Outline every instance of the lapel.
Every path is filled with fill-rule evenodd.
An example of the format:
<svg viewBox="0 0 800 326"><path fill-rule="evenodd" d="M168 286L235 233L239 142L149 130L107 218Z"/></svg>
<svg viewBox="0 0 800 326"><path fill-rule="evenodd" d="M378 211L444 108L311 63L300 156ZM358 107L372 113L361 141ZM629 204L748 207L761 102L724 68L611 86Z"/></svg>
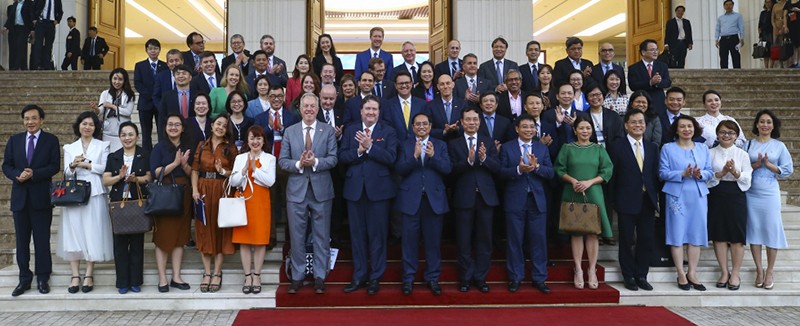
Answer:
<svg viewBox="0 0 800 326"><path fill-rule="evenodd" d="M319 142L320 142L322 138L322 134L324 129L322 125L326 123L320 123L318 120L316 124L316 129L312 142L312 151L314 151L316 156L316 150L320 148Z"/></svg>

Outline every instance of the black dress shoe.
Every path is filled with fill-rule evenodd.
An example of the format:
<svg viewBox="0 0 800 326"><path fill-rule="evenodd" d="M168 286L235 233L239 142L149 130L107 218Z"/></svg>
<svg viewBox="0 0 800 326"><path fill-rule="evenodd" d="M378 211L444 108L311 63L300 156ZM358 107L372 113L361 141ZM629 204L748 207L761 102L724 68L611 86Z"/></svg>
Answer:
<svg viewBox="0 0 800 326"><path fill-rule="evenodd" d="M78 279L78 284L80 285L72 286L68 287L68 293L73 294L77 293L80 289L81 277L79 276L73 276L72 275L71 280L76 279Z"/></svg>
<svg viewBox="0 0 800 326"><path fill-rule="evenodd" d="M413 291L413 283L411 282L404 282L402 286L402 294L408 296L409 294L410 296Z"/></svg>
<svg viewBox="0 0 800 326"><path fill-rule="evenodd" d="M508 291L513 293L518 291L520 287L520 282L516 281L510 281L508 284Z"/></svg>
<svg viewBox="0 0 800 326"><path fill-rule="evenodd" d="M302 287L303 283L303 281L302 280L298 281L294 281L294 279L289 286L287 292L290 294L294 294Z"/></svg>
<svg viewBox="0 0 800 326"><path fill-rule="evenodd" d="M361 288L366 287L366 283L361 281L351 281L351 283L343 289L343 292L348 293L354 292L355 291Z"/></svg>
<svg viewBox="0 0 800 326"><path fill-rule="evenodd" d="M688 277L687 280L689 285L696 290L701 291L706 291L706 287L703 284L699 283L693 283L693 282L688 280Z"/></svg>
<svg viewBox="0 0 800 326"><path fill-rule="evenodd" d="M322 294L325 292L325 288L324 281L322 278L315 278L314 288L316 294Z"/></svg>
<svg viewBox="0 0 800 326"><path fill-rule="evenodd" d="M438 281L433 280L428 282L428 288L430 289L431 293L438 296L439 295L441 295L442 291L442 289Z"/></svg>
<svg viewBox="0 0 800 326"><path fill-rule="evenodd" d="M380 287L379 282L378 280L370 280L367 287L367 294L369 295L373 295L379 292Z"/></svg>
<svg viewBox="0 0 800 326"><path fill-rule="evenodd" d="M87 279L91 279L92 281L92 285L82 285L81 287L81 291L84 293L88 293L92 291L93 289L93 276L85 276L84 279L84 284L85 284Z"/></svg>
<svg viewBox="0 0 800 326"><path fill-rule="evenodd" d="M691 287L690 283L682 284L680 282L678 277L677 282L677 286L682 290L687 291L691 289Z"/></svg>
<svg viewBox="0 0 800 326"><path fill-rule="evenodd" d="M490 289L488 285L485 281L475 281L475 285L478 290L482 293L487 293L491 290Z"/></svg>
<svg viewBox="0 0 800 326"><path fill-rule="evenodd" d="M639 289L639 287L635 279L633 278L625 278L624 280L624 284L625 288L631 291L638 291Z"/></svg>
<svg viewBox="0 0 800 326"><path fill-rule="evenodd" d="M46 294L50 292L50 288L48 282L46 281L38 281L37 283L37 287L38 291L42 294Z"/></svg>
<svg viewBox="0 0 800 326"><path fill-rule="evenodd" d="M190 289L190 285L186 283L178 283L173 280L171 280L169 286L172 287L177 288L181 290L188 290Z"/></svg>
<svg viewBox="0 0 800 326"><path fill-rule="evenodd" d="M167 285L158 285L158 292L163 293L169 292L169 284L165 284Z"/></svg>
<svg viewBox="0 0 800 326"><path fill-rule="evenodd" d="M459 285L458 290L460 292L468 292L470 289L470 282L468 281L461 281Z"/></svg>
<svg viewBox="0 0 800 326"><path fill-rule="evenodd" d="M541 292L545 294L549 294L551 291L549 287L544 283L546 282L539 282L533 281L532 284L533 287Z"/></svg>
<svg viewBox="0 0 800 326"><path fill-rule="evenodd" d="M12 296L15 297L20 295L24 293L28 290L31 289L31 284L29 283L19 283L12 292Z"/></svg>
<svg viewBox="0 0 800 326"><path fill-rule="evenodd" d="M648 282L646 278L640 278L636 280L636 285L641 289L647 291L652 291L653 289L652 285Z"/></svg>

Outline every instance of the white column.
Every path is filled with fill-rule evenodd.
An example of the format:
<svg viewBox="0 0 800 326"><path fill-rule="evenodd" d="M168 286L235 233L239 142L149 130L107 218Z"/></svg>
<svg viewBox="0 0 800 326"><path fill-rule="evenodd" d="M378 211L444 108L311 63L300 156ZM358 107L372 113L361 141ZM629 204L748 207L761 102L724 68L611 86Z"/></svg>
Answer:
<svg viewBox="0 0 800 326"><path fill-rule="evenodd" d="M693 31L693 50L689 51L686 60L686 68L694 69L701 68L719 69L719 51L716 47L714 37L716 26L717 18L725 12L721 1L681 1L686 8L685 18L691 20ZM757 26L759 15L763 5L763 1L735 1L734 10L743 16L745 24L744 46L741 50L742 68L758 68L764 66L760 60L753 60L751 56L752 50L752 45L758 39ZM673 8L678 5L674 1ZM729 67L733 64L729 60Z"/></svg>
<svg viewBox="0 0 800 326"><path fill-rule="evenodd" d="M734 9L739 12L743 17L745 26L745 31L744 44L741 53L742 68L764 68L763 59L752 59L752 45L758 42L758 23L762 9L763 11L763 1L737 1Z"/></svg>
<svg viewBox="0 0 800 326"><path fill-rule="evenodd" d="M252 52L260 49L259 41L262 35L269 34L276 40L275 55L286 61L289 71L293 70L296 57L306 51L305 43L307 26L306 21L306 0L272 0L268 1L258 0L228 0L228 36L235 34L241 34L245 38L246 48Z"/></svg>
<svg viewBox="0 0 800 326"><path fill-rule="evenodd" d="M76 18L76 27L81 33L81 37L80 44L83 45L83 41L88 35L88 12L89 0L66 0L62 2L63 16L59 24L56 28L55 38L52 51L54 64L56 70L60 70L60 66L66 53L66 38L70 30L67 24L67 18L71 16ZM79 70L83 68L78 61Z"/></svg>
<svg viewBox="0 0 800 326"><path fill-rule="evenodd" d="M508 41L509 46L506 58L521 63L527 62L525 55L525 47L528 42L533 39L533 13L531 0L497 0L493 1L479 0L453 0L452 24L453 28L453 37L461 42L461 56L471 52L477 55L480 63L492 58L491 45L492 40L500 36Z"/></svg>

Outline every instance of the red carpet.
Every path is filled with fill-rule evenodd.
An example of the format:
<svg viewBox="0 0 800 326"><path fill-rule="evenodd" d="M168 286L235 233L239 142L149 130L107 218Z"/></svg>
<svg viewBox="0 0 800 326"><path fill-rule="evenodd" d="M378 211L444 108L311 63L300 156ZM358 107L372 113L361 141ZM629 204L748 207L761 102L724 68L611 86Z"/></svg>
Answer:
<svg viewBox="0 0 800 326"><path fill-rule="evenodd" d="M682 325L692 325L692 323L662 307L616 306L602 307L544 307L522 308L440 308L390 309L283 309L243 310L239 312L233 324L235 326L258 325L315 325L319 324L334 325L454 325L464 326L473 325L483 326L489 325L575 325L579 324L592 325L646 325L650 326L663 325L677 326Z"/></svg>

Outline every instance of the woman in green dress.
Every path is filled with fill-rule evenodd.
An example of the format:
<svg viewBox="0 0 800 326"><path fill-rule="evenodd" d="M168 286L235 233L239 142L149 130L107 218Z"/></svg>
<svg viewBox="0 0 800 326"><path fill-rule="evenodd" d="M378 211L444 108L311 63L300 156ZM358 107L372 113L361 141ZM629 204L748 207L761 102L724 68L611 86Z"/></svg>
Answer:
<svg viewBox="0 0 800 326"><path fill-rule="evenodd" d="M573 122L573 126L577 141L563 146L558 155L555 166L556 173L564 182L562 201L582 201L585 193L588 202L598 205L602 227L601 236L611 238L613 235L606 211L602 184L611 179L613 168L612 163L605 149L601 146L590 141L594 129L591 119L584 115L578 115ZM582 289L584 284L584 277L581 263L585 248L589 260L587 281L589 289L597 289L599 285L596 270L599 243L597 234L571 234L571 246L574 265L574 286L578 289Z"/></svg>

